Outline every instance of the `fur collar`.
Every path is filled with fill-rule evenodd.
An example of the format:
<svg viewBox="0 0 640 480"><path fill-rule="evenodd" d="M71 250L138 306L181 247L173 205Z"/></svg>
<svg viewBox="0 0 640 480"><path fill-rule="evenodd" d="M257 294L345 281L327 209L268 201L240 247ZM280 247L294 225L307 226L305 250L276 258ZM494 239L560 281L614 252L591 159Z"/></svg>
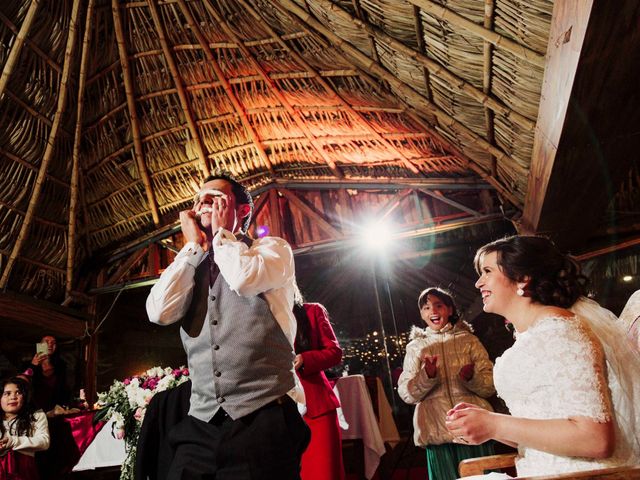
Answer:
<svg viewBox="0 0 640 480"><path fill-rule="evenodd" d="M416 326L412 326L409 337L410 340L425 338L429 338L446 333L451 333L455 335L467 332L472 334L473 330L471 325L464 321L460 320L453 325L449 324L439 331L435 331L428 327L422 328Z"/></svg>

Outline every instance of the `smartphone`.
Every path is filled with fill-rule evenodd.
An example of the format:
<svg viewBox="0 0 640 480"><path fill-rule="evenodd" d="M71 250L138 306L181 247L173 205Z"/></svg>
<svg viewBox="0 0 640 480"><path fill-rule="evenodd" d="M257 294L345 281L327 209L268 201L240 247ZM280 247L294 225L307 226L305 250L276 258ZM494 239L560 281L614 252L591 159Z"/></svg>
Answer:
<svg viewBox="0 0 640 480"><path fill-rule="evenodd" d="M36 343L36 353L39 354L47 354L48 356L49 351L48 344L45 342L39 342L41 343Z"/></svg>

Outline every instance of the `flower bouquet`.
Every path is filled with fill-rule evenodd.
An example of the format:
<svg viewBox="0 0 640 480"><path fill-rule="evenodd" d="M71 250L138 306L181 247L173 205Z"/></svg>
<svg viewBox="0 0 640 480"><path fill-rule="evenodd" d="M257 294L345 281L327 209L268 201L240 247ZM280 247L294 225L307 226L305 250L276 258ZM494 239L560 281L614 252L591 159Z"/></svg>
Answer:
<svg viewBox="0 0 640 480"><path fill-rule="evenodd" d="M189 373L187 368L183 367L175 369L169 368L153 367L142 374L129 377L121 381L115 380L108 392L98 393L98 404L100 408L95 417L95 421L107 421L113 419L112 434L115 438L124 439L126 456L122 466L120 480L133 480L137 441L147 406L156 393L173 388L188 380Z"/></svg>

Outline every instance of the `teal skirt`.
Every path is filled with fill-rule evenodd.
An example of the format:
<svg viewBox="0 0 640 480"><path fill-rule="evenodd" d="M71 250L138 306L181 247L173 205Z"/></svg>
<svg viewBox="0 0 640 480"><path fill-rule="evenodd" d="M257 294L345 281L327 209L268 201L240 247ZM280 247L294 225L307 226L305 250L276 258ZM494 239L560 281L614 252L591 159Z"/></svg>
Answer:
<svg viewBox="0 0 640 480"><path fill-rule="evenodd" d="M429 480L454 480L459 478L458 469L458 463L464 459L494 455L493 441L489 441L479 445L466 445L449 443L440 445L430 445L426 446L427 469L428 469Z"/></svg>

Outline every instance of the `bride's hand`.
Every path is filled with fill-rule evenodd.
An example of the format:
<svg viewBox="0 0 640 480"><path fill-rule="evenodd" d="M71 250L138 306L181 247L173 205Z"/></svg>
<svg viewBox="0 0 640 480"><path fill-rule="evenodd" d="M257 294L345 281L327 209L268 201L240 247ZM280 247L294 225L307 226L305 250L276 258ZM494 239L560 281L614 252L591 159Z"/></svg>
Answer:
<svg viewBox="0 0 640 480"><path fill-rule="evenodd" d="M465 403L461 403L456 405L453 409L449 410L445 419L445 425L454 438L453 442L473 445L477 445L485 442L495 437L495 423L492 418L493 414L487 410L471 404Z"/></svg>

